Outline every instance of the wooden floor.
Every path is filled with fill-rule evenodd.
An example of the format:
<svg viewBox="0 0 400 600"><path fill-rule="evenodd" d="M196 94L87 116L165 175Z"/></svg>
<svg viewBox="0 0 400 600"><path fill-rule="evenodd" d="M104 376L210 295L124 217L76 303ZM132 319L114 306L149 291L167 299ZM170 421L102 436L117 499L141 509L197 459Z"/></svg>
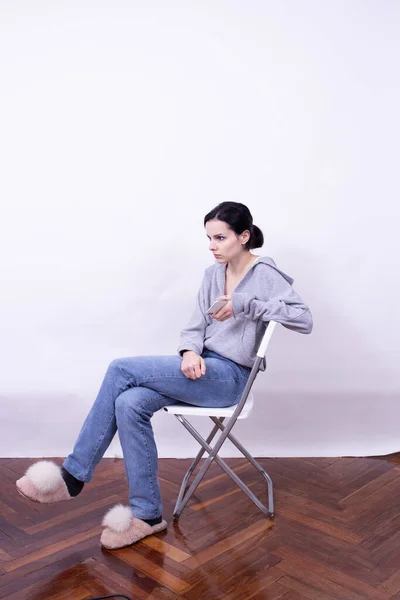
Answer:
<svg viewBox="0 0 400 600"><path fill-rule="evenodd" d="M74 501L48 506L32 503L16 493L14 482L33 461L25 459L0 459L0 597L9 600L80 600L113 593L124 594L132 599L171 600L183 599L272 600L400 600L400 459L395 456L387 458L264 459L260 461L272 476L276 490L276 517L274 523L266 518L216 465L199 489L196 498L185 510L178 521L172 520L172 509L188 460L160 460L160 473L168 530L123 550L112 552L101 550L99 543L102 517L108 508L119 502L126 504L127 489L122 461L117 459L103 460L91 484ZM265 495L260 478L244 460L231 459L229 464L257 494Z"/></svg>

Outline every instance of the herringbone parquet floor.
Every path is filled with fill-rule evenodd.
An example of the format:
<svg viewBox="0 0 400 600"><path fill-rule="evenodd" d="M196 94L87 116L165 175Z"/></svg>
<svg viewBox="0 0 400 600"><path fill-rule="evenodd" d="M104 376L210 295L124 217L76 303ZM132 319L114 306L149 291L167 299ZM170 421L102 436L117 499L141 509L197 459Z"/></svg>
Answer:
<svg viewBox="0 0 400 600"><path fill-rule="evenodd" d="M49 506L32 503L16 493L14 482L33 461L29 459L0 459L0 597L9 600L79 600L114 593L124 594L135 600L220 600L400 600L400 461L393 460L354 458L328 459L263 459L259 460L272 476L276 490L276 517L274 522L267 520L237 487L214 465L198 490L196 496L177 521L172 520L172 511L179 484L188 465L188 460L160 460L160 473L168 530L123 550L112 552L101 550L99 543L102 517L108 508L119 502L126 504L127 489L122 460L102 460L92 483L75 500ZM229 464L257 494L263 494L263 484L250 465L242 459L231 459Z"/></svg>

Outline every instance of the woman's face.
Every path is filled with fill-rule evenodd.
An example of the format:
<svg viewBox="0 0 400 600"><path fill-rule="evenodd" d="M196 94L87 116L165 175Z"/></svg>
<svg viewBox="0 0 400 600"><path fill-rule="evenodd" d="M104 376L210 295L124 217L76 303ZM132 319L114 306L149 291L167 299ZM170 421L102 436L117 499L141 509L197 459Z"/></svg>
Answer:
<svg viewBox="0 0 400 600"><path fill-rule="evenodd" d="M244 245L248 240L250 236L248 229L238 236L232 229L231 230L225 222L217 220L210 220L205 224L206 234L210 241L209 248L217 262L222 263L230 262L239 256L245 251Z"/></svg>

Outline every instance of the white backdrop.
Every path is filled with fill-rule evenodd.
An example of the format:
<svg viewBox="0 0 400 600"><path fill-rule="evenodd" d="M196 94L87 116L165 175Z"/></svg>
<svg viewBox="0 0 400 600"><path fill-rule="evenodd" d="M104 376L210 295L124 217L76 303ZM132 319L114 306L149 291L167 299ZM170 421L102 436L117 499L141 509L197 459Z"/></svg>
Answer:
<svg viewBox="0 0 400 600"><path fill-rule="evenodd" d="M64 456L70 449L98 389L108 362L122 355L175 353L181 328L189 316L204 269L212 262L202 224L203 215L222 200L246 202L267 240L262 252L275 258L279 266L295 278L295 288L312 309L315 325L312 336L304 336L279 328L271 347L268 370L256 383L258 405L252 419L237 426L238 437L258 456L314 456L380 454L400 449L399 300L399 214L398 147L400 132L399 36L400 4L392 1L240 1L228 0L176 1L80 0L61 2L16 0L0 2L0 140L1 382L0 456ZM174 418L160 413L153 418L160 456L192 456L196 445ZM109 456L120 453L116 440L109 449Z"/></svg>

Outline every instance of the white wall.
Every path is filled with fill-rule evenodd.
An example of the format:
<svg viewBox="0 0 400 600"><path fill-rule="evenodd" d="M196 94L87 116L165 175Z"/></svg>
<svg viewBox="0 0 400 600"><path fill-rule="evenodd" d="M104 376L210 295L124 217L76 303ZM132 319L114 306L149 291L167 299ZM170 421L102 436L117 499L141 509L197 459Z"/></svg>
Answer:
<svg viewBox="0 0 400 600"><path fill-rule="evenodd" d="M97 392L108 362L121 355L175 353L180 329L189 315L204 268L211 262L202 225L203 215L222 200L247 202L266 237L264 252L295 278L295 287L312 309L316 325L310 337L280 329L272 343L268 370L256 383L259 401L252 419L237 426L238 437L257 455L331 455L387 453L400 448L399 293L399 203L398 158L400 89L398 65L400 5L396 2L241 1L112 1L27 2L0 3L0 141L1 381L1 456L66 455ZM195 445L174 418L159 414L153 419L161 457L193 454ZM120 452L116 441L110 448L110 455Z"/></svg>

